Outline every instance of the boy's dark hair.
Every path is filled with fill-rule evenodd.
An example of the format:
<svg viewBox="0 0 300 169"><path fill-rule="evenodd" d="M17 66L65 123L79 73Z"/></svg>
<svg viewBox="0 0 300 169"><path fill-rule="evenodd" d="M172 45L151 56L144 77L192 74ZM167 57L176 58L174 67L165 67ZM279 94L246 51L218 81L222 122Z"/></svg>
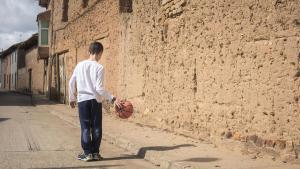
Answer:
<svg viewBox="0 0 300 169"><path fill-rule="evenodd" d="M99 42L92 42L89 47L89 50L90 54L98 54L102 52L103 52L103 45Z"/></svg>

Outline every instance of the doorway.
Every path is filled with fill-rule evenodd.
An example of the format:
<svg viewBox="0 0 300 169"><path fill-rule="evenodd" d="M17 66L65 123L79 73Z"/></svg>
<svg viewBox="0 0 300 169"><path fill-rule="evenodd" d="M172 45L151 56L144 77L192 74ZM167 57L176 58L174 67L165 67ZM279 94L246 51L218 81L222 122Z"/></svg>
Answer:
<svg viewBox="0 0 300 169"><path fill-rule="evenodd" d="M58 63L58 79L57 77L58 83L57 82L58 86L58 90L59 102L64 103L66 103L66 65L65 67L66 63L66 59L65 61L66 57L66 53L65 53L58 55L58 59L57 57Z"/></svg>
<svg viewBox="0 0 300 169"><path fill-rule="evenodd" d="M10 91L11 89L11 74L9 74L9 79L8 83L9 81L9 87L8 85Z"/></svg>

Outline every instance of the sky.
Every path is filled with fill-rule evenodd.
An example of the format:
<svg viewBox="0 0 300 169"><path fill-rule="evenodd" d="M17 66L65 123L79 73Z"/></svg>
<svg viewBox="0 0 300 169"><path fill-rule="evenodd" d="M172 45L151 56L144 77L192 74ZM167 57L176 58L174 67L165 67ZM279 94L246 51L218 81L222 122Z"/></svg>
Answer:
<svg viewBox="0 0 300 169"><path fill-rule="evenodd" d="M4 50L14 44L25 40L29 38L30 36L38 31L36 19L37 14L45 10L38 5L38 0L1 0L0 11L0 51Z"/></svg>

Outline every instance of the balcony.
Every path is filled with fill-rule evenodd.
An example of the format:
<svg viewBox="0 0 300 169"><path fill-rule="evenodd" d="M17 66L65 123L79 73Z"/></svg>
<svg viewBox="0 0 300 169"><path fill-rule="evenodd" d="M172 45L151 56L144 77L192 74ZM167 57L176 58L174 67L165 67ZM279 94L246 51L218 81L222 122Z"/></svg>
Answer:
<svg viewBox="0 0 300 169"><path fill-rule="evenodd" d="M47 59L49 56L49 24L51 13L51 12L52 11L48 10L39 14L38 14L37 18L38 24L38 31L39 29L38 36L38 58L41 59Z"/></svg>

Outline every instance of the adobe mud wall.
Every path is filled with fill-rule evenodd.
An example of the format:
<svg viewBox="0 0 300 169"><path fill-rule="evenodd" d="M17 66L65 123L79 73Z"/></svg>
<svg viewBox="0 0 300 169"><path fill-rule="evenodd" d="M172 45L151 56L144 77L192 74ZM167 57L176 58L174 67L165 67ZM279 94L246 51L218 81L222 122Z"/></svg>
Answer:
<svg viewBox="0 0 300 169"><path fill-rule="evenodd" d="M237 140L252 142L259 147L266 147L282 149L299 149L300 141L300 78L300 1L275 0L257 1L259 0L243 1L230 0L226 1L214 1L202 0L198 1L184 0L147 0L143 1L133 0L133 13L122 15L121 52L124 56L122 64L120 88L121 95L133 101L136 109L133 121L156 126L197 138L213 140L223 137L229 138L233 137Z"/></svg>
<svg viewBox="0 0 300 169"><path fill-rule="evenodd" d="M107 89L116 95L132 101L135 107L135 114L130 120L139 123L150 125L169 130L196 138L216 141L221 138L231 138L253 144L258 147L267 147L280 152L287 150L297 157L296 152L300 150L300 82L299 78L300 74L300 2L296 0L272 0L260 1L256 0L242 1L231 0L225 1L218 0L214 1L206 0L193 1L189 0L133 0L132 12L120 14L118 1L110 0L90 0L87 7L83 8L77 1L69 1L68 16L68 22L61 22L63 1L51 1L52 18L51 55L68 49L66 61L67 65L67 79L69 79L76 63L88 57L87 50L88 46L91 41L97 40L103 43L105 48L104 54L101 62L105 65L106 72L105 77Z"/></svg>
<svg viewBox="0 0 300 169"><path fill-rule="evenodd" d="M37 94L43 94L44 90L44 60L38 60L37 57L37 48L35 47L33 47L26 52L25 57L25 67L21 69L18 70L18 89L16 90L25 91L29 91L29 70L31 69L32 78L31 81L31 89L32 93Z"/></svg>

